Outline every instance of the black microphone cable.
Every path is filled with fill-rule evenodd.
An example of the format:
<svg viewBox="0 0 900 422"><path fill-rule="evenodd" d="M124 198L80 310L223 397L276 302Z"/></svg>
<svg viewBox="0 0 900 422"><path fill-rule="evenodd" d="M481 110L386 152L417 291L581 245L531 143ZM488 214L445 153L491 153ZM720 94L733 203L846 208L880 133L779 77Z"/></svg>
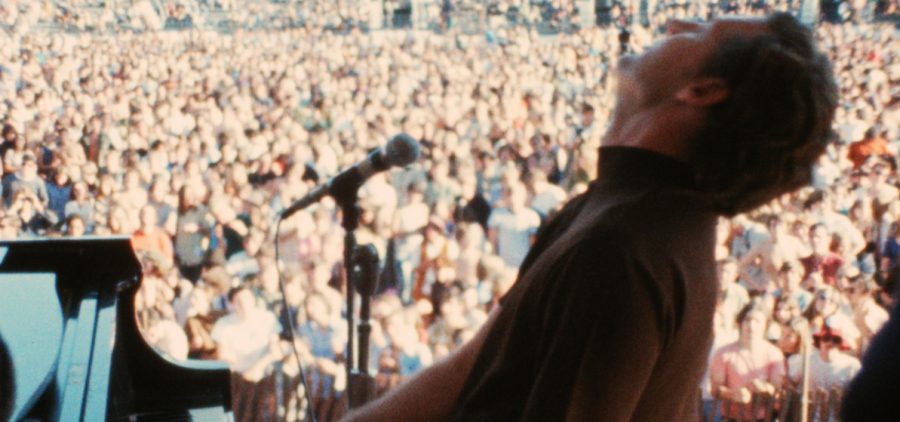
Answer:
<svg viewBox="0 0 900 422"><path fill-rule="evenodd" d="M280 246L279 238L281 231L281 224L285 219L279 218L276 224L275 237L275 264L278 275L279 285L281 293L281 299L284 311L284 315L288 319L286 331L292 352L297 362L299 376L302 384L307 405L307 416L309 421L316 422L315 413L313 410L313 402L310 395L310 389L306 380L305 372L295 342L297 332L295 315L286 301L286 291L284 279L280 262ZM297 414L299 415L302 408L302 402L298 396L297 407Z"/></svg>

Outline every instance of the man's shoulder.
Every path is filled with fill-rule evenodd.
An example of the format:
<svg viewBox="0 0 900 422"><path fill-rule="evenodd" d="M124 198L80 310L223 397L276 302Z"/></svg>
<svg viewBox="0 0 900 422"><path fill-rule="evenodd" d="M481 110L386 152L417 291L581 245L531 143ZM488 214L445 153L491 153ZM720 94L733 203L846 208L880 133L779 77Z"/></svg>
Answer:
<svg viewBox="0 0 900 422"><path fill-rule="evenodd" d="M621 209L618 214L621 218L650 223L655 221L670 222L685 219L693 219L697 217L707 217L715 215L708 202L700 195L695 192L684 190L656 190L643 194L627 197L616 206Z"/></svg>
<svg viewBox="0 0 900 422"><path fill-rule="evenodd" d="M645 237L662 240L667 237L667 233L672 234L671 238L694 239L700 229L715 227L716 215L701 198L694 194L686 192L663 191L656 194L640 195L633 198L629 198L613 206L601 221L602 229L609 233L620 233L627 238Z"/></svg>
<svg viewBox="0 0 900 422"><path fill-rule="evenodd" d="M844 352L840 352L835 354L833 361L837 366L844 368L859 368L861 365L860 361L855 357Z"/></svg>

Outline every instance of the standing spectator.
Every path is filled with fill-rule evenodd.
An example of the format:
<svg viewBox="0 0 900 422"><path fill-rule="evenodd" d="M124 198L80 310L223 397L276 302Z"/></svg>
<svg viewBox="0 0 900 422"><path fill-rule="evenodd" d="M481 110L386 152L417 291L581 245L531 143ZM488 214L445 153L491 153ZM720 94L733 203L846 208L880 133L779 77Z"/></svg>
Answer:
<svg viewBox="0 0 900 422"><path fill-rule="evenodd" d="M531 174L531 187L533 194L530 207L537 211L544 220L553 214L563 203L567 197L565 190L547 180L547 175L541 171L533 171Z"/></svg>
<svg viewBox="0 0 900 422"><path fill-rule="evenodd" d="M863 250L865 246L865 240L861 231L853 225L850 219L845 215L836 211L831 197L820 191L816 191L805 201L804 206L814 224L822 224L825 229L825 233L829 235L828 248L845 258L851 257ZM839 236L840 242L832 247L830 234ZM815 249L812 240L810 238L810 248Z"/></svg>
<svg viewBox="0 0 900 422"><path fill-rule="evenodd" d="M889 158L895 155L887 139L873 127L866 131L863 138L850 144L848 151L848 158L852 163L854 169L858 169L863 166L870 157L885 157Z"/></svg>
<svg viewBox="0 0 900 422"><path fill-rule="evenodd" d="M16 218L20 234L26 237L45 235L50 228L57 222L47 213L42 201L28 188L22 188L14 195L12 203L6 212Z"/></svg>
<svg viewBox="0 0 900 422"><path fill-rule="evenodd" d="M272 364L282 357L279 341L280 326L273 314L257 306L253 293L247 287L241 286L229 291L228 298L232 312L218 320L213 327L211 337L216 343L218 359L225 361L236 375L232 380L233 388L239 392L252 394L259 389L255 384L264 377ZM258 408L264 405L263 397L256 397L257 402L253 403L243 402L235 403L234 410L236 420L250 420L257 416Z"/></svg>
<svg viewBox="0 0 900 422"><path fill-rule="evenodd" d="M94 228L94 223L93 216L95 207L87 184L83 181L79 181L72 184L71 198L66 204L64 210L64 217L68 220L74 216L78 216L84 224L87 233L92 233Z"/></svg>
<svg viewBox="0 0 900 422"><path fill-rule="evenodd" d="M769 293L776 303L783 300L792 299L796 304L801 312L806 310L813 301L813 294L800 287L803 280L804 269L800 263L796 261L788 261L783 264L778 274L778 288Z"/></svg>
<svg viewBox="0 0 900 422"><path fill-rule="evenodd" d="M805 283L815 289L825 285L834 286L839 269L843 266L843 260L841 256L831 251L832 237L823 223L816 223L809 228L809 241L811 250L811 254L799 260L805 269L804 277Z"/></svg>
<svg viewBox="0 0 900 422"><path fill-rule="evenodd" d="M188 356L193 359L213 359L217 356L216 344L211 334L217 320L226 314L225 310L213 310L211 304L212 299L207 287L197 286L191 289L188 297L189 301L184 326L189 342L189 351Z"/></svg>
<svg viewBox="0 0 900 422"><path fill-rule="evenodd" d="M332 420L332 412L336 410L336 402L340 395L332 395L333 392L340 392L344 390L346 383L345 372L342 365L337 363L338 358L342 354L347 338L345 326L333 317L334 313L327 299L318 293L308 296L305 303L306 313L306 321L299 325L298 330L299 337L304 344L304 348L309 354L309 381L310 394L313 399L312 407L320 420Z"/></svg>
<svg viewBox="0 0 900 422"><path fill-rule="evenodd" d="M85 223L81 216L74 214L66 219L65 228L65 235L71 237L77 237L85 235L87 232L87 228Z"/></svg>
<svg viewBox="0 0 900 422"><path fill-rule="evenodd" d="M749 406L754 395L771 397L781 385L785 374L785 361L781 351L765 339L767 319L765 311L756 303L749 303L739 313L736 320L740 328L738 341L729 345L724 346L714 354L710 367L711 390L715 396L723 400L722 411L723 416L735 420L758 420L765 418L765 406Z"/></svg>
<svg viewBox="0 0 900 422"><path fill-rule="evenodd" d="M526 206L527 193L524 187L518 183L514 183L506 190L504 200L506 206L492 212L488 222L488 236L496 252L510 268L518 268L524 259L532 243L540 223L540 216L533 210Z"/></svg>
<svg viewBox="0 0 900 422"><path fill-rule="evenodd" d="M175 203L177 200L170 194L168 181L163 177L159 176L154 178L150 185L147 203L155 208L159 220L157 224L173 237L176 231L177 212Z"/></svg>
<svg viewBox="0 0 900 422"><path fill-rule="evenodd" d="M733 321L736 316L750 301L750 297L745 287L738 282L738 264L736 260L730 257L717 261L717 276L719 283L720 290L719 311L725 321Z"/></svg>
<svg viewBox="0 0 900 422"><path fill-rule="evenodd" d="M813 303L806 312L807 317L813 330L819 330L826 326L829 326L840 330L842 334L842 341L856 353L859 349L860 333L852 319L848 314L849 309L845 307L844 298L836 288L829 286L824 286L815 293L815 297Z"/></svg>
<svg viewBox="0 0 900 422"><path fill-rule="evenodd" d="M174 245L176 258L179 269L184 277L194 283L198 280L207 257L207 249L209 245L209 237L212 227L212 219L206 207L202 202L202 188L191 184L185 184L179 193L178 216Z"/></svg>
<svg viewBox="0 0 900 422"><path fill-rule="evenodd" d="M856 273L843 278L845 282L843 288L852 308L854 324L861 334L860 355L864 354L872 338L889 319L888 312L877 303L874 296L880 291L874 279L854 269Z"/></svg>
<svg viewBox="0 0 900 422"><path fill-rule="evenodd" d="M826 325L812 336L816 352L810 354L809 373L811 390L822 388L826 390L836 387L843 389L861 368L859 360L846 352L851 348L844 340L840 330ZM796 354L788 360L788 372L791 384L799 386L802 380L802 354Z"/></svg>
<svg viewBox="0 0 900 422"><path fill-rule="evenodd" d="M10 184L10 194L12 199L21 190L28 190L33 198L39 201L41 207L44 208L48 206L49 200L45 182L38 173L38 165L35 156L30 153L25 153L22 158L22 162L20 170L14 174L13 178Z"/></svg>
<svg viewBox="0 0 900 422"><path fill-rule="evenodd" d="M16 134L14 131L6 134L4 139L2 160L3 168L2 189L4 205L8 207L12 199L13 191L12 185L18 178L19 173L22 169L25 157L28 156L34 164L34 170L36 173L37 167L36 160L32 152L27 150L25 136Z"/></svg>
<svg viewBox="0 0 900 422"><path fill-rule="evenodd" d="M139 217L140 225L131 238L132 247L136 252L149 251L155 252L163 259L167 266L173 265L174 261L174 253L171 239L168 234L157 225L158 220L155 208L149 205L145 205L140 210Z"/></svg>
<svg viewBox="0 0 900 422"><path fill-rule="evenodd" d="M420 254L419 265L415 271L415 282L412 294L413 301L425 298L431 298L432 303L438 303L433 299L440 297L442 290L446 288L447 284L457 278L453 263L459 258L459 247L456 241L445 234L446 225L439 217L432 217L424 231L424 237Z"/></svg>
<svg viewBox="0 0 900 422"><path fill-rule="evenodd" d="M48 209L53 212L56 217L59 221L63 221L66 217L65 212L65 207L71 196L72 190L72 185L67 170L63 167L58 167L52 176L50 181L46 182L46 188L48 196Z"/></svg>
<svg viewBox="0 0 900 422"><path fill-rule="evenodd" d="M427 225L430 211L424 200L424 188L417 183L411 183L407 189L408 199L406 204L398 208L393 220L393 229L396 245L396 257L401 263L403 286L401 290L401 296L406 303L412 300L412 289L414 284L413 271L419 264L418 260L421 253L421 247L423 240L422 229Z"/></svg>
<svg viewBox="0 0 900 422"><path fill-rule="evenodd" d="M795 261L809 254L802 242L790 233L787 225L779 215L770 215L765 218L770 233L769 238L760 242L741 258L740 264L742 269L741 274L747 274L742 278L757 294L769 289L773 286L766 286L767 282L777 280L779 272L784 263Z"/></svg>
<svg viewBox="0 0 900 422"><path fill-rule="evenodd" d="M766 332L766 338L772 342L778 345L785 331L790 329L789 325L794 319L803 317L800 306L792 296L786 295L778 297L772 307L771 319Z"/></svg>
<svg viewBox="0 0 900 422"><path fill-rule="evenodd" d="M240 219L229 203L229 198L222 196L217 196L210 199L210 212L215 221L211 234L212 234L210 250L211 260L217 263L225 263L234 255L244 251L244 239L249 233L246 223Z"/></svg>

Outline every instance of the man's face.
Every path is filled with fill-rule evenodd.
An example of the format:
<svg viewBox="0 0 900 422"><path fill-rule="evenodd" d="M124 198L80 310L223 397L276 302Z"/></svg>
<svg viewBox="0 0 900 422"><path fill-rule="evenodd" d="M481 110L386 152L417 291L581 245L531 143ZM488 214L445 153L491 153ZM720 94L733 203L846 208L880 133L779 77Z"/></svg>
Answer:
<svg viewBox="0 0 900 422"><path fill-rule="evenodd" d="M764 313L757 311L752 311L747 314L742 322L740 329L742 335L747 336L747 338L759 338L763 337L766 327L767 319Z"/></svg>
<svg viewBox="0 0 900 422"><path fill-rule="evenodd" d="M253 293L248 290L242 290L235 295L233 299L232 305L235 313L242 319L246 318L255 306L255 299Z"/></svg>
<svg viewBox="0 0 900 422"><path fill-rule="evenodd" d="M763 34L767 31L764 21L759 18L743 18L729 17L718 19L705 23L677 20L670 21L666 26L666 36L646 48L640 55L624 55L620 60L618 67L620 101L632 97L637 98L640 102L637 106L648 106L670 97L680 88L697 77L712 54L728 40L735 38L748 38Z"/></svg>
<svg viewBox="0 0 900 422"><path fill-rule="evenodd" d="M819 254L825 254L829 249L831 242L831 237L828 232L827 229L821 226L817 226L810 231L810 242L814 251Z"/></svg>

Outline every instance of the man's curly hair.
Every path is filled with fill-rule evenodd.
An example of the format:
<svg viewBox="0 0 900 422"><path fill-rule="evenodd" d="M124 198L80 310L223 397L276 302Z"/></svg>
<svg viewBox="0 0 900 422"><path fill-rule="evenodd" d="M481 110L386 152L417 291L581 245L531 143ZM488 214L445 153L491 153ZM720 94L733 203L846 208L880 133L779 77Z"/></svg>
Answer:
<svg viewBox="0 0 900 422"><path fill-rule="evenodd" d="M706 63L704 75L723 79L730 90L729 98L709 109L708 122L693 144L692 158L699 188L708 195L717 211L729 216L755 208L779 196L808 184L812 174L812 167L823 152L830 138L832 121L838 100L838 92L829 60L816 50L811 32L790 15L777 12L766 19L768 34L747 39L736 38L727 41Z"/></svg>

